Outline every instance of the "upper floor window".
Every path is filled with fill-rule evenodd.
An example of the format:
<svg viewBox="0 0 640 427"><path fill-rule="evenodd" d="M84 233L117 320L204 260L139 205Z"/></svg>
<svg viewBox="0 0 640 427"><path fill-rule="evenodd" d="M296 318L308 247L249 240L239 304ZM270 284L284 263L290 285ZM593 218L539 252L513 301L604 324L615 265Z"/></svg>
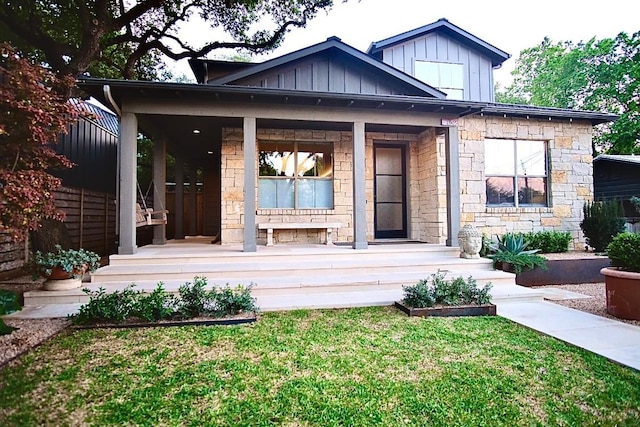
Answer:
<svg viewBox="0 0 640 427"><path fill-rule="evenodd" d="M533 140L485 139L485 172L487 205L500 206L547 206L548 201L547 192L547 157L546 142Z"/></svg>
<svg viewBox="0 0 640 427"><path fill-rule="evenodd" d="M258 201L260 208L320 209L333 209L333 144L325 142L278 142L266 141L259 143L259 168Z"/></svg>
<svg viewBox="0 0 640 427"><path fill-rule="evenodd" d="M438 89L447 94L447 98L452 99L462 100L464 96L463 64L458 64L437 62L416 60L414 66L415 77L420 80Z"/></svg>

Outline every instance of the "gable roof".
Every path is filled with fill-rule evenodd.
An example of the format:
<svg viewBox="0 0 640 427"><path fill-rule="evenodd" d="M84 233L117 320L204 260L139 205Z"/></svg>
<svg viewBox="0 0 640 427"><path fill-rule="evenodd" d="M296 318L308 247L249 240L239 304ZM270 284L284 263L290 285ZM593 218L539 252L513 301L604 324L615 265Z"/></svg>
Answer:
<svg viewBox="0 0 640 427"><path fill-rule="evenodd" d="M418 95L442 99L446 98L446 94L427 84L346 44L336 37L330 37L325 41L259 64L235 72L210 81L210 85L228 85L241 79L267 72L305 58L325 53L335 55L339 53L367 68L381 74L388 79L393 80L400 84L407 85L416 90Z"/></svg>
<svg viewBox="0 0 640 427"><path fill-rule="evenodd" d="M370 55L380 58L383 50L411 39L420 37L429 33L438 32L445 34L454 39L468 46L490 58L494 67L498 66L511 57L511 55L477 37L457 26L451 23L446 18L442 18L437 21L415 29L388 38L377 42L372 42L367 52Z"/></svg>

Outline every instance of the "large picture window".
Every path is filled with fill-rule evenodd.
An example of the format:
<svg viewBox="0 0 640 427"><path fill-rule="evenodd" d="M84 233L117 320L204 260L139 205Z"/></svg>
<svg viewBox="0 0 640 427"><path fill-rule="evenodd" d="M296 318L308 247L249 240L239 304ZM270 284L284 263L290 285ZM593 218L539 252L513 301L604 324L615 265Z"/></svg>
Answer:
<svg viewBox="0 0 640 427"><path fill-rule="evenodd" d="M547 191L547 153L545 141L497 139L485 139L485 170L487 205L498 206L547 206L548 202Z"/></svg>
<svg viewBox="0 0 640 427"><path fill-rule="evenodd" d="M259 174L258 197L259 207L264 209L275 208L308 209L333 209L333 144L325 142L267 142L259 142Z"/></svg>
<svg viewBox="0 0 640 427"><path fill-rule="evenodd" d="M427 61L416 60L414 65L415 77L420 80L438 89L447 94L447 98L452 99L460 100L464 99L464 89L463 68L463 64L446 63Z"/></svg>

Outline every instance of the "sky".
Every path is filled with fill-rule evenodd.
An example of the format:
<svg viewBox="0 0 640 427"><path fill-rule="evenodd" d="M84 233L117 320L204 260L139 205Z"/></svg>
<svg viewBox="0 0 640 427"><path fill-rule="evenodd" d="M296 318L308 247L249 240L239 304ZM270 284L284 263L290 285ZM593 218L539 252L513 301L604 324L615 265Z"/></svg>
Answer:
<svg viewBox="0 0 640 427"><path fill-rule="evenodd" d="M344 42L359 50L366 51L371 42L381 40L422 26L443 18L511 55L501 68L494 71L494 80L504 86L511 81L511 72L520 51L539 44L546 35L552 40L586 41L594 37L598 39L616 36L620 32L634 33L640 30L640 0L610 0L606 2L597 2L593 0L534 0L530 1L508 0L359 0L350 0L343 4L340 0L334 0L335 6L329 12L322 12L304 28L290 31L281 46L270 54L254 57L252 61L261 62L321 42L332 36L337 36ZM183 34L194 43L206 34L213 34L212 30L193 22ZM192 74L186 60L177 63L168 61L169 68L177 75L184 74L192 79ZM225 53L218 51L218 55Z"/></svg>

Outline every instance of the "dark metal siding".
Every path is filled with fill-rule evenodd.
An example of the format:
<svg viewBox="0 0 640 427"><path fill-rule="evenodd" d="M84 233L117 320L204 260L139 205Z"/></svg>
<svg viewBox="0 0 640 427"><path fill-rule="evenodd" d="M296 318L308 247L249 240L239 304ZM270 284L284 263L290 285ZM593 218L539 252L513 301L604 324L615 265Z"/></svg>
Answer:
<svg viewBox="0 0 640 427"><path fill-rule="evenodd" d="M599 160L594 163L594 195L596 200L610 200L615 199L622 200L625 208L625 214L628 216L638 216L638 214L629 202L629 199L634 196L640 197L640 164L627 163L615 161Z"/></svg>
<svg viewBox="0 0 640 427"><path fill-rule="evenodd" d="M72 125L66 135L61 135L55 147L56 152L63 155L77 165L70 170L52 171L52 174L61 178L65 186L82 188L111 193L115 193L116 182L117 152L117 146L118 138L117 133L112 132L93 121L82 117L78 122Z"/></svg>
<svg viewBox="0 0 640 427"><path fill-rule="evenodd" d="M289 64L249 77L232 82L236 85L294 90L329 92L336 93L369 94L418 95L417 89L381 78L373 71L341 54L333 55L318 55Z"/></svg>
<svg viewBox="0 0 640 427"><path fill-rule="evenodd" d="M464 72L464 99L473 101L494 102L493 71L492 62L490 58L443 34L430 33L384 49L382 57L384 62L410 75L415 76L414 65L415 60L421 60L459 64L463 64Z"/></svg>

